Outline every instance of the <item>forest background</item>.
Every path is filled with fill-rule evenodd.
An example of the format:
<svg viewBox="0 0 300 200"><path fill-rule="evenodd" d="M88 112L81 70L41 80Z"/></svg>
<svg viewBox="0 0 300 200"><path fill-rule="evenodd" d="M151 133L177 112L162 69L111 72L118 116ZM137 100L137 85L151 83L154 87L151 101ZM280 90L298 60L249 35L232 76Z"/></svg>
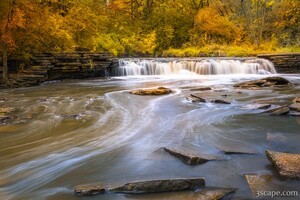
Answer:
<svg viewBox="0 0 300 200"><path fill-rule="evenodd" d="M24 58L30 58L33 54L41 52L50 52L73 51L77 47L86 48L94 52L109 52L116 56L248 56L260 53L281 52L300 52L300 0L295 0L0 0L0 52L4 57L8 55L20 55Z"/></svg>

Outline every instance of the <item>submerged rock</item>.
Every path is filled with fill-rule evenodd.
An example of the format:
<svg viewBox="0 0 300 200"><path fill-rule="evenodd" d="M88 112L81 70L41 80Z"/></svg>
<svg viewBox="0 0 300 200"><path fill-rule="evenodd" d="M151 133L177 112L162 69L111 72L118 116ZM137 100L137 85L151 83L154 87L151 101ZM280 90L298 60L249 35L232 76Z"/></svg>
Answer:
<svg viewBox="0 0 300 200"><path fill-rule="evenodd" d="M143 89L133 90L129 92L130 94L141 95L162 95L169 94L173 92L171 89L163 87L159 87L155 89Z"/></svg>
<svg viewBox="0 0 300 200"><path fill-rule="evenodd" d="M104 193L106 192L106 188L100 185L79 185L74 188L74 191L76 195L86 195L86 196L99 194Z"/></svg>
<svg viewBox="0 0 300 200"><path fill-rule="evenodd" d="M289 108L294 111L299 112L300 112L300 103L294 103L290 105Z"/></svg>
<svg viewBox="0 0 300 200"><path fill-rule="evenodd" d="M271 115L278 115L276 116L280 115L284 115L289 113L290 109L286 106L281 106L279 107L267 110L261 113L269 113Z"/></svg>
<svg viewBox="0 0 300 200"><path fill-rule="evenodd" d="M275 167L279 174L283 177L287 178L300 179L300 154L294 154L278 152L268 150L265 152L268 159Z"/></svg>
<svg viewBox="0 0 300 200"><path fill-rule="evenodd" d="M176 148L166 148L165 146L164 150L168 152L171 155L178 158L183 162L186 164L190 165L194 165L206 163L208 161L212 160L216 160L216 158L203 155L198 155L194 153L187 150L180 150Z"/></svg>
<svg viewBox="0 0 300 200"><path fill-rule="evenodd" d="M189 90L191 91L205 91L212 90L212 88L210 87L196 87L198 88L193 88Z"/></svg>
<svg viewBox="0 0 300 200"><path fill-rule="evenodd" d="M204 188L204 189L198 192L196 192L195 196L195 200L218 200L223 199L223 198L228 196L236 191L236 189L230 188ZM230 199L230 197L227 198Z"/></svg>
<svg viewBox="0 0 300 200"><path fill-rule="evenodd" d="M245 106L242 108L254 110L259 109L267 109L271 107L271 104L250 104Z"/></svg>
<svg viewBox="0 0 300 200"><path fill-rule="evenodd" d="M290 85L290 83L287 79L280 77L268 77L266 78L265 78L257 80L249 81L238 83L233 85L233 87L244 88L248 89L255 88L267 87L274 86L285 86Z"/></svg>
<svg viewBox="0 0 300 200"><path fill-rule="evenodd" d="M120 187L114 188L109 190L110 192L125 193L130 193L134 194L147 193L166 192L175 191L190 190L194 190L205 186L205 179L201 177L197 178L179 179L154 180L146 181L142 181L127 183L124 185Z"/></svg>

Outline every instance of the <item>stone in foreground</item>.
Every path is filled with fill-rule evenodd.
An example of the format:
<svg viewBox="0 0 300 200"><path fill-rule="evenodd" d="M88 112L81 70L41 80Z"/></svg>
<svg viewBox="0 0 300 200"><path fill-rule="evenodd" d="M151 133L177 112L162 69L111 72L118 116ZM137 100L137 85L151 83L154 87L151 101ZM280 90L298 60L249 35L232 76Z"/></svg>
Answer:
<svg viewBox="0 0 300 200"><path fill-rule="evenodd" d="M196 193L195 196L195 200L217 200L225 198L236 191L236 189L228 188L206 188L202 190L201 191ZM230 197L227 198L230 199Z"/></svg>
<svg viewBox="0 0 300 200"><path fill-rule="evenodd" d="M155 89L143 89L133 90L129 92L130 94L141 95L162 95L169 94L173 92L171 89L163 87L159 87Z"/></svg>
<svg viewBox="0 0 300 200"><path fill-rule="evenodd" d="M287 79L280 77L268 77L266 78L265 78L257 80L249 81L238 83L233 85L233 87L244 88L248 89L257 88L265 87L276 86L286 86L290 84L290 83Z"/></svg>
<svg viewBox="0 0 300 200"><path fill-rule="evenodd" d="M74 188L74 191L76 195L82 195L87 196L99 194L105 193L106 189L106 188L100 185L79 185Z"/></svg>
<svg viewBox="0 0 300 200"><path fill-rule="evenodd" d="M272 190L273 182L274 182L274 178L273 176L268 174L262 175L252 174L248 174L250 175L245 175L247 182L254 196L256 196L258 191L267 191Z"/></svg>
<svg viewBox="0 0 300 200"><path fill-rule="evenodd" d="M275 115L279 116L280 115L284 115L288 113L289 113L290 109L286 106L281 106L279 107L267 110L261 113L269 113L271 115Z"/></svg>
<svg viewBox="0 0 300 200"><path fill-rule="evenodd" d="M271 151L268 150L265 152L268 159L275 167L278 172L282 177L296 179L300 179L300 154L294 154L286 153Z"/></svg>
<svg viewBox="0 0 300 200"><path fill-rule="evenodd" d="M205 186L205 179L201 177L200 178L180 179L173 179L159 180L143 181L127 183L123 186L108 190L111 192L124 193L138 194L145 193L169 192L173 191L194 190Z"/></svg>
<svg viewBox="0 0 300 200"><path fill-rule="evenodd" d="M216 158L207 156L197 155L189 151L186 151L180 150L176 148L166 148L165 146L164 150L168 152L171 155L175 157L180 159L180 160L186 164L191 165L196 165L205 163L208 161L212 160L216 160Z"/></svg>
<svg viewBox="0 0 300 200"><path fill-rule="evenodd" d="M257 154L258 152L251 148L246 147L232 146L226 146L222 147L218 147L218 149L222 150L225 154Z"/></svg>

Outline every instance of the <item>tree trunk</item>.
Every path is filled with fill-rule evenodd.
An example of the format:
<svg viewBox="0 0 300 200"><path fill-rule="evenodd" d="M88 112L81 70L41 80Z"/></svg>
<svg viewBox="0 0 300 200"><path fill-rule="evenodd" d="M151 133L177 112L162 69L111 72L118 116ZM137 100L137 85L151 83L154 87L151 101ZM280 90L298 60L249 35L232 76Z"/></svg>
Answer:
<svg viewBox="0 0 300 200"><path fill-rule="evenodd" d="M8 49L4 48L3 53L3 79L6 80L8 79L8 64L7 59L8 55L7 50Z"/></svg>

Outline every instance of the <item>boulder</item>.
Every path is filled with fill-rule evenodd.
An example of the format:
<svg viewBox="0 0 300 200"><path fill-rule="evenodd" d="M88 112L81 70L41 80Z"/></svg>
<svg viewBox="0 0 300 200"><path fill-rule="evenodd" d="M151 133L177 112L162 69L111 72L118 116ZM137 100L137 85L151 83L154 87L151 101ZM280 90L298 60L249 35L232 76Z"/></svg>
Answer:
<svg viewBox="0 0 300 200"><path fill-rule="evenodd" d="M133 90L129 92L130 94L141 95L162 95L169 94L173 92L171 89L163 87L159 87L155 89L143 89Z"/></svg>
<svg viewBox="0 0 300 200"><path fill-rule="evenodd" d="M198 88L193 88L189 90L191 91L205 91L212 90L212 88L210 87L196 87Z"/></svg>
<svg viewBox="0 0 300 200"><path fill-rule="evenodd" d="M82 195L87 196L99 194L104 193L106 192L106 188L100 185L79 185L74 188L74 191L76 195Z"/></svg>
<svg viewBox="0 0 300 200"><path fill-rule="evenodd" d="M300 112L300 103L294 103L290 105L289 108L290 109L297 112Z"/></svg>
<svg viewBox="0 0 300 200"><path fill-rule="evenodd" d="M265 152L269 161L274 165L280 176L287 178L298 179L300 179L300 154L294 154L278 152L268 150Z"/></svg>
<svg viewBox="0 0 300 200"><path fill-rule="evenodd" d="M166 148L163 149L171 155L175 157L180 159L180 160L186 164L191 165L196 165L205 163L208 161L212 160L216 160L216 158L208 156L203 155L199 155L194 153L187 150L181 150L172 147L168 148L164 147Z"/></svg>
<svg viewBox="0 0 300 200"><path fill-rule="evenodd" d="M280 115L283 115L288 114L290 110L289 107L285 106L281 106L279 107L267 110L261 113L269 113L271 115L278 115L276 116Z"/></svg>
<svg viewBox="0 0 300 200"><path fill-rule="evenodd" d="M200 191L195 193L195 200L217 200L225 198L223 197L227 198L228 194L229 195L235 192L236 190L237 189L227 188L204 188L204 189ZM229 200L230 198L230 197L228 198Z"/></svg>
<svg viewBox="0 0 300 200"><path fill-rule="evenodd" d="M191 94L189 95L195 99L197 99L197 102L206 102L206 100L202 98L199 94Z"/></svg>
<svg viewBox="0 0 300 200"><path fill-rule="evenodd" d="M194 190L205 186L205 179L201 177L197 178L179 179L152 180L148 181L142 181L126 183L125 185L115 188L109 190L110 192L125 193L130 193L135 194L146 193L167 192L175 191L190 190Z"/></svg>
<svg viewBox="0 0 300 200"><path fill-rule="evenodd" d="M267 109L271 107L271 104L250 104L245 106L242 108L254 110L259 109Z"/></svg>
<svg viewBox="0 0 300 200"><path fill-rule="evenodd" d="M293 101L293 103L300 103L300 97L296 97Z"/></svg>
<svg viewBox="0 0 300 200"><path fill-rule="evenodd" d="M257 80L249 81L238 83L233 85L233 87L242 88L250 89L253 88L269 87L272 86L285 86L290 85L290 83L287 79L280 77L268 77L266 78L265 78Z"/></svg>

